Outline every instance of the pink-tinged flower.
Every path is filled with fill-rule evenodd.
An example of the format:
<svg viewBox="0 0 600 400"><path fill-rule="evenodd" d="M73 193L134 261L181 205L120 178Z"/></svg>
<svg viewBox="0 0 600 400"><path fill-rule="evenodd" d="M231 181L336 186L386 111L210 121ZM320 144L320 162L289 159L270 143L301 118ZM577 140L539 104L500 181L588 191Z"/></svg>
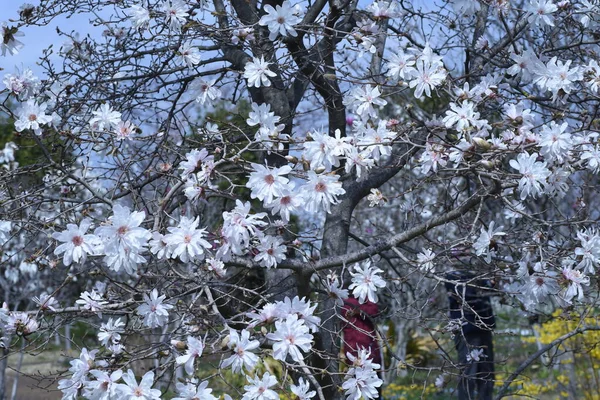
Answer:
<svg viewBox="0 0 600 400"><path fill-rule="evenodd" d="M41 311L45 311L48 310L52 311L56 311L56 307L59 307L59 304L57 300L53 297L47 294L43 293L38 297L33 297L33 302L38 305Z"/></svg>
<svg viewBox="0 0 600 400"><path fill-rule="evenodd" d="M414 97L418 99L422 98L424 91L427 97L431 97L431 91L437 86L441 85L445 79L446 75L444 69L434 64L426 63L420 59L416 65L416 71L414 74L414 79L409 82L409 86L415 89Z"/></svg>
<svg viewBox="0 0 600 400"><path fill-rule="evenodd" d="M162 6L162 10L165 14L166 21L169 25L169 29L170 29L178 33L181 29L182 25L184 25L188 16L189 16L188 11L189 7L184 1L180 0L165 0Z"/></svg>
<svg viewBox="0 0 600 400"><path fill-rule="evenodd" d="M251 165L254 170L250 175L248 182L246 183L246 187L251 189L251 198L257 198L264 201L266 204L272 202L274 197L280 197L286 186L289 181L290 180L284 176L291 172L292 168L286 165L279 168L271 168L258 164L252 163Z"/></svg>
<svg viewBox="0 0 600 400"><path fill-rule="evenodd" d="M295 212L301 209L303 203L300 195L294 190L293 190L288 186L280 192L280 197L275 198L269 203L264 205L268 208L271 208L271 214L274 215L278 213L282 217L283 222L287 223L290 221L290 217L291 213Z"/></svg>
<svg viewBox="0 0 600 400"><path fill-rule="evenodd" d="M241 400L279 400L279 395L275 391L270 388L278 383L276 377L271 375L268 371L260 378L257 376L253 378L249 376L245 376L250 384L245 386L244 387L245 392Z"/></svg>
<svg viewBox="0 0 600 400"><path fill-rule="evenodd" d="M199 224L199 216L193 220L186 217L181 217L180 224L176 227L167 228L170 233L164 236L164 240L170 248L169 252L170 258L174 258L179 257L184 262L191 261L200 256L204 256L205 249L209 249L213 246L209 242L205 240L206 230L202 229L196 229Z"/></svg>
<svg viewBox="0 0 600 400"><path fill-rule="evenodd" d="M276 332L267 334L267 338L274 341L273 348L273 358L277 360L285 361L289 354L294 361L301 362L305 359L302 352L307 352L311 350L313 338L303 320L299 320L297 314L291 314L283 321L275 321Z"/></svg>
<svg viewBox="0 0 600 400"><path fill-rule="evenodd" d="M157 289L153 289L150 295L144 293L144 303L137 308L137 313L144 317L144 325L151 328L162 326L168 322L169 316L168 310L172 309L173 305L163 303L166 297L165 295L159 296Z"/></svg>
<svg viewBox="0 0 600 400"><path fill-rule="evenodd" d="M183 43L179 48L179 53L182 59L184 65L190 68L200 63L202 58L198 47L194 47L192 43Z"/></svg>
<svg viewBox="0 0 600 400"><path fill-rule="evenodd" d="M107 372L99 370L92 370L88 372L97 379L93 381L86 382L84 396L90 399L103 400L109 400L117 397L119 384L116 383L121 379L123 374L121 370L114 371L109 375Z"/></svg>
<svg viewBox="0 0 600 400"><path fill-rule="evenodd" d="M189 375L193 375L195 370L194 365L195 360L201 356L204 349L204 345L202 341L195 338L191 336L188 336L187 345L187 349L185 355L180 356L176 357L176 361L177 365L185 364L185 370Z"/></svg>
<svg viewBox="0 0 600 400"><path fill-rule="evenodd" d="M378 87L373 87L370 85L363 85L365 86L360 86L352 90L349 97L345 101L346 105L354 107L357 114L364 118L372 117L373 118L377 117L377 112L373 106L380 108L386 105L387 101L379 97L382 95Z"/></svg>
<svg viewBox="0 0 600 400"><path fill-rule="evenodd" d="M26 129L30 129L34 131L35 134L39 136L42 134L42 130L41 126L52 122L52 116L44 114L48 105L47 103L38 104L34 98L31 98L24 103L17 113L18 118L15 122L15 128L19 133Z"/></svg>
<svg viewBox="0 0 600 400"><path fill-rule="evenodd" d="M271 86L271 82L268 77L275 77L276 73L268 69L270 63L265 61L264 57L262 55L260 59L255 57L250 62L246 63L244 72L243 77L247 79L249 87L254 87L258 88L262 86L268 87Z"/></svg>
<svg viewBox="0 0 600 400"><path fill-rule="evenodd" d="M122 376L123 380L126 384L119 384L120 398L122 400L161 400L161 391L157 389L152 389L154 381L154 372L150 371L146 372L138 385L135 375L130 368L127 373Z"/></svg>
<svg viewBox="0 0 600 400"><path fill-rule="evenodd" d="M88 254L95 254L97 249L101 244L100 239L95 235L86 233L91 225L91 220L85 217L78 226L74 224L67 224L67 230L62 232L56 232L52 234L53 238L63 243L56 248L54 252L57 256L64 253L63 258L63 262L65 266L69 266L73 261L76 263L85 263Z"/></svg>
<svg viewBox="0 0 600 400"><path fill-rule="evenodd" d="M400 52L393 54L387 64L388 71L387 71L386 75L394 79L400 79L404 80L408 79L413 76L416 70L413 66L415 65L415 61L413 56L400 51Z"/></svg>
<svg viewBox="0 0 600 400"><path fill-rule="evenodd" d="M212 80L208 81L201 78L196 78L190 85L190 90L196 94L196 102L197 102L203 105L206 104L212 104L212 102L221 98L222 94L221 90L215 86L216 80Z"/></svg>
<svg viewBox="0 0 600 400"><path fill-rule="evenodd" d="M308 171L308 181L302 187L302 191L305 202L305 210L309 212L317 212L324 209L326 212L330 213L331 204L337 204L339 201L337 197L346 193L339 181L339 176L335 174L324 174L318 175L313 171Z"/></svg>
<svg viewBox="0 0 600 400"><path fill-rule="evenodd" d="M547 184L547 179L551 174L550 170L546 167L546 163L537 161L538 156L537 152L530 155L526 153L520 153L515 160L511 160L509 164L513 168L519 171L519 173L523 175L519 181L520 197L522 201L530 195L535 198L544 192L544 188Z"/></svg>
<svg viewBox="0 0 600 400"><path fill-rule="evenodd" d="M214 156L209 154L207 150L204 148L199 150L194 149L185 155L186 159L180 163L179 168L183 170L181 174L183 180L187 179L190 174L197 172L201 170L203 165L214 160Z"/></svg>
<svg viewBox="0 0 600 400"><path fill-rule="evenodd" d="M134 132L135 134L135 131L137 127L130 121L119 121L114 131L116 135L116 140L119 141L127 139L129 139Z"/></svg>
<svg viewBox="0 0 600 400"><path fill-rule="evenodd" d="M226 368L231 366L233 373L242 372L244 368L248 371L252 371L258 362L258 356L252 352L261 346L259 340L250 340L250 332L247 330L242 330L241 335L236 331L230 328L229 339L227 346L233 351L233 355L222 361L219 368Z"/></svg>
<svg viewBox="0 0 600 400"><path fill-rule="evenodd" d="M358 299L361 304L365 303L367 299L371 302L375 303L378 301L377 290L386 286L386 282L377 274L384 272L382 270L376 267L372 268L370 261L366 261L362 269L359 264L354 267L355 272L350 272L352 278L352 282L348 289L352 291L353 296Z"/></svg>
<svg viewBox="0 0 600 400"><path fill-rule="evenodd" d="M301 22L301 18L299 17L300 9L298 6L292 7L289 1L285 0L281 5L277 5L274 9L271 5L267 5L263 8L267 14L263 15L259 21L259 25L263 26L267 26L270 32L269 39L274 40L280 35L285 37L289 35L290 36L296 37L297 33L293 27L295 25Z"/></svg>
<svg viewBox="0 0 600 400"><path fill-rule="evenodd" d="M101 318L101 314L100 312L108 303L95 289L90 292L85 291L81 294L80 298L75 303L81 305L83 309L88 310L92 312L97 312Z"/></svg>
<svg viewBox="0 0 600 400"><path fill-rule="evenodd" d="M286 259L285 253L287 249L281 238L268 235L259 235L260 242L256 247L258 253L254 256L254 261L259 263L262 266L268 268L276 267L279 262Z"/></svg>
<svg viewBox="0 0 600 400"><path fill-rule="evenodd" d="M528 18L528 23L535 23L536 25L545 24L550 26L554 26L552 14L558 10L558 8L552 1L546 0L531 0L527 8L531 13Z"/></svg>

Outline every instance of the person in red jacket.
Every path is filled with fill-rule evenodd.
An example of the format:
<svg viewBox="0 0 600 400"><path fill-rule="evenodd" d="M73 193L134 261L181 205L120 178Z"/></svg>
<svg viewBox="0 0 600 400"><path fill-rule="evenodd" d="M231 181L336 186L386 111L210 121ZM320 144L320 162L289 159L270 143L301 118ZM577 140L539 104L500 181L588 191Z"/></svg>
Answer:
<svg viewBox="0 0 600 400"><path fill-rule="evenodd" d="M358 356L358 352L362 347L371 351L371 360L381 366L381 354L376 332L376 328L373 318L378 314L379 310L377 304L368 301L361 305L357 299L350 297L344 300L344 305L342 309L342 316L347 322L343 329L343 341L342 346L344 354L349 353L354 356Z"/></svg>

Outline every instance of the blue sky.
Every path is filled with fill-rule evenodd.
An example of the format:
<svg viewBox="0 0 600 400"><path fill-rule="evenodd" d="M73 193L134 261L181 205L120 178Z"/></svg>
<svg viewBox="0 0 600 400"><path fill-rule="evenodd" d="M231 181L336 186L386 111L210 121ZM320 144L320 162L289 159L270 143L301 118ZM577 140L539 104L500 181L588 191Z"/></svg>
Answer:
<svg viewBox="0 0 600 400"><path fill-rule="evenodd" d="M0 74L2 76L6 73L10 73L14 72L15 67L29 67L37 74L42 74L42 69L36 63L42 54L42 50L53 44L56 53L65 40L56 33L56 27L59 26L62 31L69 32L73 30L85 33L89 32L93 28L88 24L87 16L83 15L76 15L69 19L62 17L53 20L48 26L36 27L26 27L24 31L25 36L18 39L26 46L15 56L0 56L0 67L5 69ZM27 3L36 5L40 2L36 0L22 1L24 0L0 0L0 21L7 21L11 26L10 20L18 20L18 11L21 5Z"/></svg>

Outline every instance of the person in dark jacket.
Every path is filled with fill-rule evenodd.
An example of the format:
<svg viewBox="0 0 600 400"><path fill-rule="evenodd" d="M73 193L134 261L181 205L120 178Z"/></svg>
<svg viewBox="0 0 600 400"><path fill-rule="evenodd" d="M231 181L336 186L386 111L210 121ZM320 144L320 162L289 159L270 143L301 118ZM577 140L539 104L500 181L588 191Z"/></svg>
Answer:
<svg viewBox="0 0 600 400"><path fill-rule="evenodd" d="M449 313L452 320L458 321L462 328L456 333L454 338L461 369L461 375L458 388L458 400L492 400L494 381L494 360L492 331L495 327L495 319L489 295L486 295L481 287L491 287L489 281L478 279L468 273L455 271L446 275L447 282L445 284L449 300Z"/></svg>

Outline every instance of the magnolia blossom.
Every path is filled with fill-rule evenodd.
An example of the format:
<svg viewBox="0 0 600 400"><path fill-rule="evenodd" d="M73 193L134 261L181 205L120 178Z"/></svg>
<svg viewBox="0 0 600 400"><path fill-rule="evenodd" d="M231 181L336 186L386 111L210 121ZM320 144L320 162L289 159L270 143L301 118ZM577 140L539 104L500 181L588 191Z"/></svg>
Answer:
<svg viewBox="0 0 600 400"><path fill-rule="evenodd" d="M258 24L262 26L267 26L270 32L269 39L274 40L280 35L285 37L289 35L295 37L298 35L293 26L301 22L299 15L300 10L298 6L292 7L289 1L285 0L281 5L277 5L274 9L270 4L265 5L264 10L266 14L262 16Z"/></svg>
<svg viewBox="0 0 600 400"><path fill-rule="evenodd" d="M283 321L275 321L276 332L267 334L267 338L274 341L273 348L273 358L277 360L285 361L288 355L296 362L300 362L304 360L302 352L307 352L311 349L313 338L303 320L299 320L297 314L291 314Z"/></svg>
<svg viewBox="0 0 600 400"><path fill-rule="evenodd" d="M318 175L313 171L308 171L308 182L302 186L303 196L306 202L304 206L308 212L317 212L323 209L330 214L331 204L337 204L339 201L337 197L346 193L339 181L339 175L324 174Z"/></svg>
<svg viewBox="0 0 600 400"><path fill-rule="evenodd" d="M431 97L431 90L442 84L446 77L445 70L437 65L433 64L426 64L424 61L420 60L416 64L416 72L412 75L415 77L409 83L410 88L415 88L415 92L414 94L415 98L419 99L423 97L423 93L425 93L427 97Z"/></svg>
<svg viewBox="0 0 600 400"><path fill-rule="evenodd" d="M103 103L96 111L91 112L94 116L89 122L92 127L101 130L108 130L117 126L121 120L121 113L113 110L109 104Z"/></svg>
<svg viewBox="0 0 600 400"><path fill-rule="evenodd" d="M149 11L145 8L139 5L132 5L131 7L125 10L126 13L130 18L135 29L142 29L147 26L150 20L150 15Z"/></svg>
<svg viewBox="0 0 600 400"><path fill-rule="evenodd" d="M56 232L52 234L53 238L63 243L55 249L54 254L59 255L64 253L63 258L63 262L65 266L69 266L73 261L76 263L85 263L88 254L95 254L96 250L100 244L100 239L95 235L85 234L91 225L91 220L85 217L78 226L74 224L67 224L67 230L60 233Z"/></svg>
<svg viewBox="0 0 600 400"><path fill-rule="evenodd" d="M10 28L5 20L0 25L0 51L2 56L5 56L7 52L11 55L17 55L23 47L23 43L16 39L16 37L22 37L25 35L19 31L17 26L10 26Z"/></svg>
<svg viewBox="0 0 600 400"><path fill-rule="evenodd" d="M119 384L120 399L125 400L161 400L161 391L157 389L152 389L154 381L154 372L150 371L146 372L142 378L139 385L132 370L130 369L121 377L126 384Z"/></svg>
<svg viewBox="0 0 600 400"><path fill-rule="evenodd" d="M190 42L181 45L178 50L181 57L184 65L190 68L200 63L202 58L198 47L192 46L194 45Z"/></svg>
<svg viewBox="0 0 600 400"><path fill-rule="evenodd" d="M286 165L279 168L270 168L267 166L252 163L251 165L254 170L250 175L248 182L246 183L246 187L251 189L251 198L257 198L260 200L264 200L265 203L271 203L275 197L281 197L289 180L289 179L284 176L291 172L292 168Z"/></svg>
<svg viewBox="0 0 600 400"><path fill-rule="evenodd" d="M377 112L373 106L380 108L386 105L387 101L380 98L381 93L378 87L373 87L369 84L364 86L360 86L352 90L349 98L345 99L346 104L354 107L357 114L364 118L372 117L373 118L377 117Z"/></svg>
<svg viewBox="0 0 600 400"><path fill-rule="evenodd" d="M253 370L259 360L258 356L251 351L258 349L260 345L259 340L250 340L250 332L247 330L242 330L240 335L237 331L230 328L229 335L229 340L227 346L233 351L233 355L222 361L219 368L226 368L231 366L233 373L242 372L244 368L248 371Z"/></svg>
<svg viewBox="0 0 600 400"><path fill-rule="evenodd" d="M171 233L165 235L163 241L170 247L169 252L170 258L174 258L179 257L181 261L186 262L194 260L196 258L204 255L206 249L209 249L213 246L205 239L206 233L206 229L197 229L199 222L199 216L193 220L186 217L181 217L180 224L176 227L170 227L166 229Z"/></svg>
<svg viewBox="0 0 600 400"><path fill-rule="evenodd" d="M528 154L526 153L520 153L515 160L511 160L509 164L513 168L519 171L519 173L523 175L519 181L520 197L522 201L529 196L537 197L543 193L547 180L551 173L547 168L545 162L537 161L538 155L537 153Z"/></svg>
<svg viewBox="0 0 600 400"><path fill-rule="evenodd" d="M244 386L245 392L241 400L279 400L279 395L275 391L270 388L277 384L277 378L266 371L260 379L257 374L254 378L246 375L249 385Z"/></svg>
<svg viewBox="0 0 600 400"><path fill-rule="evenodd" d="M148 294L144 294L144 303L137 308L137 313L144 318L144 325L151 328L162 326L168 322L169 316L168 310L172 309L173 305L163 303L166 297L165 295L159 296L157 289L153 289L149 297Z"/></svg>
<svg viewBox="0 0 600 400"><path fill-rule="evenodd" d="M197 380L192 378L192 381L187 383L178 382L176 386L178 393L178 397L173 398L173 400L219 400L212 393L212 389L208 387L208 382L204 381L197 385Z"/></svg>
<svg viewBox="0 0 600 400"><path fill-rule="evenodd" d="M290 389L295 396L296 396L297 400L308 400L313 398L316 394L316 392L310 390L310 383L305 380L301 377L298 381L298 385L291 384Z"/></svg>
<svg viewBox="0 0 600 400"><path fill-rule="evenodd" d="M52 116L46 115L45 112L48 105L47 103L38 104L34 98L30 98L27 102L22 105L17 114L18 118L15 122L15 128L19 133L26 129L30 129L34 131L35 134L39 136L42 134L42 130L41 126L52 122Z"/></svg>
<svg viewBox="0 0 600 400"><path fill-rule="evenodd" d="M189 375L193 375L195 370L194 365L195 360L201 356L204 349L204 344L202 341L195 338L191 336L188 336L187 345L187 349L185 355L180 356L176 357L176 362L178 365L185 364L185 370Z"/></svg>
<svg viewBox="0 0 600 400"><path fill-rule="evenodd" d="M254 261L258 262L262 266L268 268L276 267L279 262L286 259L286 255L285 254L287 249L281 238L273 236L260 234L259 237L260 242L256 248L258 252L254 257Z"/></svg>
<svg viewBox="0 0 600 400"><path fill-rule="evenodd" d="M433 262L436 256L436 254L430 249L426 249L417 255L417 263L419 264L419 268L423 271L432 273L436 271Z"/></svg>
<svg viewBox="0 0 600 400"><path fill-rule="evenodd" d="M121 378L123 374L121 370L115 370L110 375L106 372L99 370L92 370L88 372L96 378L96 380L90 381L85 384L85 390L84 394L88 399L109 400L116 397L118 392L119 384L117 383Z"/></svg>
<svg viewBox="0 0 600 400"><path fill-rule="evenodd" d="M528 7L528 9L531 13L528 19L529 22L538 25L541 23L551 26L554 26L552 14L558 10L558 7L550 0L530 0Z"/></svg>
<svg viewBox="0 0 600 400"><path fill-rule="evenodd" d="M221 98L222 94L221 90L215 86L216 80L205 80L201 78L195 78L190 85L190 90L197 95L196 100L199 103L203 105L206 104L211 104L215 101Z"/></svg>
<svg viewBox="0 0 600 400"><path fill-rule="evenodd" d="M182 25L186 23L186 19L189 15L188 12L189 6L182 0L164 0L162 6L162 10L165 14L166 21L169 25L169 29L170 29L176 32L180 32Z"/></svg>
<svg viewBox="0 0 600 400"><path fill-rule="evenodd" d="M357 264L354 267L355 272L350 272L352 278L352 282L348 289L352 291L353 296L358 299L361 304L365 303L367 299L375 304L378 301L377 290L386 286L386 282L377 274L384 272L382 270L376 267L371 268L371 262L369 261L364 264L364 268Z"/></svg>
<svg viewBox="0 0 600 400"><path fill-rule="evenodd" d="M488 229L481 227L480 235L479 236L473 245L477 256L486 255L486 261L489 263L494 252L489 250L494 242L494 238L497 236L503 236L507 234L501 230L504 228L502 226L495 229L495 221L491 221Z"/></svg>
<svg viewBox="0 0 600 400"><path fill-rule="evenodd" d="M486 356L483 349L473 349L467 354L466 359L467 362L477 362L481 361L482 358L486 357Z"/></svg>
<svg viewBox="0 0 600 400"><path fill-rule="evenodd" d="M258 88L262 86L266 86L267 87L271 86L271 82L268 77L274 77L278 74L268 69L270 63L265 61L264 57L262 55L260 59L255 57L245 65L245 69L243 75L248 81L248 86Z"/></svg>

